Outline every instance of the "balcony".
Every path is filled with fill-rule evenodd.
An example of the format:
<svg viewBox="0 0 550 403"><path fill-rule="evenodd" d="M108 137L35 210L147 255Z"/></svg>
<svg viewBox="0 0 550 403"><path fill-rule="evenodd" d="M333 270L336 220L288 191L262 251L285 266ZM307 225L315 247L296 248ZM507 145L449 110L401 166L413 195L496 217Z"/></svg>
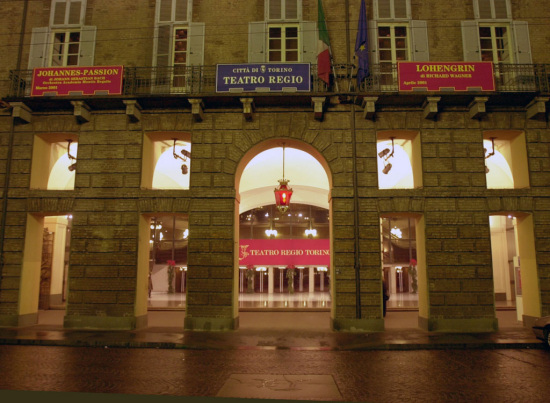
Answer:
<svg viewBox="0 0 550 403"><path fill-rule="evenodd" d="M489 97L488 106L524 107L537 96L550 94L550 65L536 64L531 65L501 64L494 65L495 92L469 91L446 91L430 92L420 90L406 93L399 92L397 72L397 65L370 65L370 76L358 88L356 81L356 66L343 64L334 66L330 86L317 78L317 65L311 65L312 80L310 93L272 93L268 92L256 93L216 93L216 66L162 67L125 67L124 72L122 96L81 96L77 95L53 97L29 97L32 81L32 70L10 71L10 86L8 100L24 100L34 110L58 108L64 102L68 104L69 100L83 99L92 104L93 109L104 109L115 106L116 100L121 104L121 99L139 99L141 105L146 108L169 108L181 104L181 98L202 98L214 105L228 105L237 104L240 96L254 97L255 105L310 105L312 96L336 97L342 100L357 97L373 96L378 97L377 106L420 106L429 94L442 97L441 105L456 106L464 106L469 104L475 96Z"/></svg>

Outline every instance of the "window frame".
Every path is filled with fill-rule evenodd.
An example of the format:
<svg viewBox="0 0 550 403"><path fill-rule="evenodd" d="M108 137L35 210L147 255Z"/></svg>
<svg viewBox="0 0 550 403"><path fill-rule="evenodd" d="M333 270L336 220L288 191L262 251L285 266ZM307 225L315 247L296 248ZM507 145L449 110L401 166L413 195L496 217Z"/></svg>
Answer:
<svg viewBox="0 0 550 403"><path fill-rule="evenodd" d="M267 33L266 38L267 42L266 46L267 52L267 58L266 62L279 63L300 63L302 58L300 50L301 48L301 37L300 26L299 22L294 24L267 24ZM280 50L281 56L281 61L271 61L270 58L271 49L270 46L270 28L281 28L281 46ZM297 48L295 49L297 56L297 60L293 61L287 61L286 58L287 54L286 45L286 28L296 28L297 36Z"/></svg>
<svg viewBox="0 0 550 403"><path fill-rule="evenodd" d="M86 10L87 4L87 0L52 0L51 2L49 26L53 28L66 27L76 27L83 26L85 21ZM78 3L79 1L81 4L80 15L79 22L74 24L69 24L70 6L71 3ZM65 3L67 6L65 10L65 16L63 24L55 24L55 12L57 3Z"/></svg>
<svg viewBox="0 0 550 403"><path fill-rule="evenodd" d="M505 23L500 23L496 22L486 23L480 22L478 26L479 33L480 47L480 57L483 62L483 52L484 50L481 46L481 40L487 37L482 37L480 30L483 28L490 28L491 32L491 39L493 59L493 64L505 63L504 64L515 64L515 50L513 44L512 25ZM506 28L507 43L508 61L498 61L498 47L496 47L497 43L496 28Z"/></svg>
<svg viewBox="0 0 550 403"><path fill-rule="evenodd" d="M161 4L163 0L156 0L155 15L155 25L182 24L188 24L191 22L192 18L193 4L193 0L171 0L172 3L171 8L171 20L160 20L161 12ZM187 1L187 11L185 20L176 20L176 4L181 1Z"/></svg>
<svg viewBox="0 0 550 403"><path fill-rule="evenodd" d="M374 20L379 20L386 21L390 20L401 21L410 20L412 19L411 8L411 0L406 0L406 17L395 17L395 0L373 0L373 10ZM388 1L390 4L390 17L381 17L379 11L379 6L382 1Z"/></svg>
<svg viewBox="0 0 550 403"><path fill-rule="evenodd" d="M474 14L474 18L477 20L487 21L490 20L504 21L508 20L508 21L512 19L512 15L511 0L505 0L506 4L506 14L507 14L506 18L496 18L495 0L474 0L473 2ZM480 13L480 1L486 1L490 2L491 12L491 18L481 18Z"/></svg>
<svg viewBox="0 0 550 403"><path fill-rule="evenodd" d="M81 36L82 34L81 29L55 29L50 32L50 40L51 42L49 46L48 53L47 67L60 67L79 66L80 55L81 47ZM54 53L55 44L55 36L60 33L65 33L65 40L63 43L63 52L59 54L61 54L63 58L62 62L58 65L54 66L53 61L54 56L60 53ZM71 43L78 43L78 52L76 53L77 59L77 63L68 65L67 63L69 55L75 55L73 54L69 54L69 48ZM70 37L72 33L79 33L79 38L78 42L70 42Z"/></svg>
<svg viewBox="0 0 550 403"><path fill-rule="evenodd" d="M302 20L302 0L281 0L281 18L279 19L271 18L270 13L270 0L264 0L264 21L269 22L288 22L286 21L298 22ZM296 5L297 9L296 18L286 18L286 4L291 1L296 1Z"/></svg>

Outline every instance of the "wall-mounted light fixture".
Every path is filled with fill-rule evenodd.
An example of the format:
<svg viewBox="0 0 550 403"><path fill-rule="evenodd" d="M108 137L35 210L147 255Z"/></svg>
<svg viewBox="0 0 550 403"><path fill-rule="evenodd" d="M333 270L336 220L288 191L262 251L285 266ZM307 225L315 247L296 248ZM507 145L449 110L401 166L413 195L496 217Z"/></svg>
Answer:
<svg viewBox="0 0 550 403"><path fill-rule="evenodd" d="M392 143L391 152L389 148L387 148L383 149L382 151L378 153L378 157L382 159L384 163L383 174L388 174L392 167L392 164L387 161L394 156L394 141L395 137L390 138Z"/></svg>
<svg viewBox="0 0 550 403"><path fill-rule="evenodd" d="M68 158L70 159L71 163L71 165L69 165L68 170L72 172L76 170L77 162L77 161L76 157L72 156L70 152L70 147L73 140L69 139L67 139L68 147L67 145Z"/></svg>
<svg viewBox="0 0 550 403"><path fill-rule="evenodd" d="M494 141L496 138L497 137L492 137L490 138L492 145L492 151L489 153L487 153L487 149L485 148L484 147L485 159L487 159L495 155L495 146ZM490 171L487 165L485 165L485 170L487 174Z"/></svg>
<svg viewBox="0 0 550 403"><path fill-rule="evenodd" d="M182 157L177 154L175 148L177 140L176 138L173 138L173 155L174 159L180 159L184 162L181 167L182 174L185 175L188 173L189 169L187 164L185 164L186 160L191 157L191 153L188 151L184 149L181 150Z"/></svg>

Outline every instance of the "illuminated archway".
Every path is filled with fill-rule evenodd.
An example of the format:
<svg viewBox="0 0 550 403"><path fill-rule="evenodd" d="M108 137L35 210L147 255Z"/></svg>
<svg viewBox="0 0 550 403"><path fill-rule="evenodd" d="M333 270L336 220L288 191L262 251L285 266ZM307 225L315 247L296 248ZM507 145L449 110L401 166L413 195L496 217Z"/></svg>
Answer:
<svg viewBox="0 0 550 403"><path fill-rule="evenodd" d="M235 185L237 192L235 212L237 222L239 222L239 214L254 209L261 210L265 214L264 210L275 203L274 190L282 176L282 145L285 141L285 177L294 191L290 209L284 216L295 214L303 219L299 211L292 211L292 205L309 206L323 210L328 218L327 225L329 229L320 241L326 242L327 253L332 250L330 232L331 214L330 191L332 179L328 164L320 152L310 145L296 140L286 139L277 139L264 142L250 149L243 157L238 165L235 180ZM293 297L298 299L301 291L306 300L310 293L319 291L320 284L317 280L324 279L333 266L332 253L330 253L328 267L318 264L296 265L296 287L301 287ZM258 270L255 278L264 278L260 275L269 276L268 287L263 287L264 296L271 292L276 300L288 291L282 291L285 286L276 287L279 291L272 292L274 283L289 284L285 264L272 264L253 268ZM312 240L302 228L289 238L280 234L275 238L284 242L289 240L301 242L299 237L307 242ZM235 278L241 280L243 274L238 272L248 268L244 266L239 269L239 243L236 242ZM235 311L238 311L238 299L242 285L240 281L234 281ZM330 275L330 289L334 290L334 276ZM302 290L302 278L308 278L309 284L305 282ZM332 293L332 309L334 313L334 293ZM240 238L239 229L236 228L236 239ZM311 292L311 283L316 283ZM328 292L325 287L322 292ZM271 242L267 236L267 242Z"/></svg>

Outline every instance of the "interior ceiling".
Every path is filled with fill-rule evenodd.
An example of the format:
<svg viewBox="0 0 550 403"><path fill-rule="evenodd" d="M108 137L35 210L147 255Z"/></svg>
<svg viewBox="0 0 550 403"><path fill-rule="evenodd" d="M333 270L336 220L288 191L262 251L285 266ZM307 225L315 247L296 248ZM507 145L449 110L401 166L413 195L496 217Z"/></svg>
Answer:
<svg viewBox="0 0 550 403"><path fill-rule="evenodd" d="M301 150L285 147L284 154L284 177L289 181L289 185L294 191L291 202L307 204L329 209L328 201L329 185L327 174L319 162L311 155ZM247 211L253 208L275 203L273 191L279 185L278 180L283 178L283 148L279 147L264 151L253 158L246 167L243 172L240 183L239 190L241 196L240 213Z"/></svg>

